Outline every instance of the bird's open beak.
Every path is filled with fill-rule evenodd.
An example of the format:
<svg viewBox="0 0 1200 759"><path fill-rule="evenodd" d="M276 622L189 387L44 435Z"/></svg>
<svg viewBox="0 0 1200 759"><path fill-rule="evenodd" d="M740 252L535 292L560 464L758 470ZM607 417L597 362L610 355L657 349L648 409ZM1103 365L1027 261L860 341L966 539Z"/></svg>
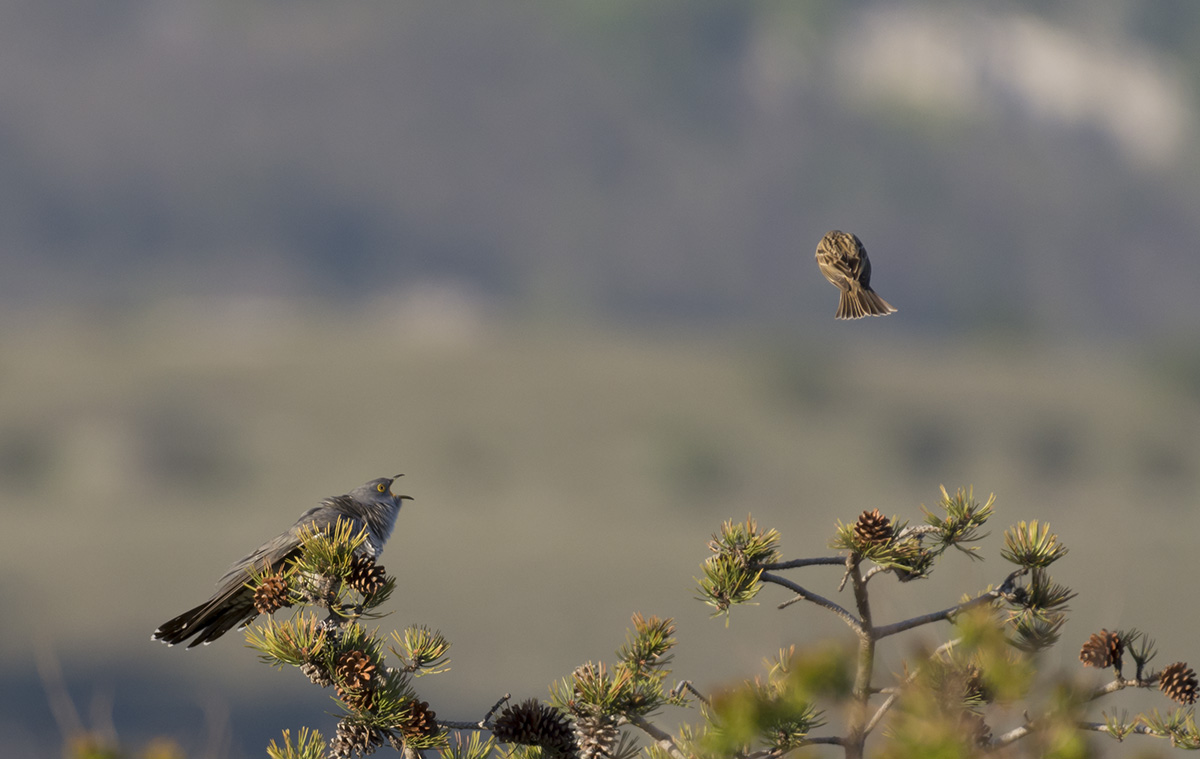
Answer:
<svg viewBox="0 0 1200 759"><path fill-rule="evenodd" d="M403 495L397 495L394 497L398 500L415 500L411 496ZM394 480L404 476L402 473L401 474L397 474L392 478L394 482Z"/></svg>

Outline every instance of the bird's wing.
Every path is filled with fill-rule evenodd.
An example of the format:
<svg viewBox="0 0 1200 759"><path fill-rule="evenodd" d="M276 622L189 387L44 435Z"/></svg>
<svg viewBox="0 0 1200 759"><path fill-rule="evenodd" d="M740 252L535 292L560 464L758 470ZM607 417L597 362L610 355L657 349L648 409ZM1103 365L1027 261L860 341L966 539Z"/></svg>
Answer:
<svg viewBox="0 0 1200 759"><path fill-rule="evenodd" d="M256 567L275 566L296 554L300 546L300 534L303 529L322 531L332 527L339 518L348 519L352 522L351 535L357 534L363 527L362 521L350 511L354 501L344 496L337 496L325 500L319 505L305 511L289 529L273 538L231 566L217 583L217 587L224 590L233 582L240 584L247 580L249 570Z"/></svg>
<svg viewBox="0 0 1200 759"><path fill-rule="evenodd" d="M870 264L864 247L855 235L846 235L844 239L833 241L823 240L817 251L818 264L824 274L832 282L840 286L855 282L866 285L869 281L870 273Z"/></svg>
<svg viewBox="0 0 1200 759"><path fill-rule="evenodd" d="M819 267L826 278L836 285L845 289L850 281L855 280L855 272L849 260L837 250L821 250L817 257Z"/></svg>
<svg viewBox="0 0 1200 759"><path fill-rule="evenodd" d="M871 269L870 259L860 241L855 238L858 248L858 253L854 267L856 271L856 279L865 289L870 289Z"/></svg>

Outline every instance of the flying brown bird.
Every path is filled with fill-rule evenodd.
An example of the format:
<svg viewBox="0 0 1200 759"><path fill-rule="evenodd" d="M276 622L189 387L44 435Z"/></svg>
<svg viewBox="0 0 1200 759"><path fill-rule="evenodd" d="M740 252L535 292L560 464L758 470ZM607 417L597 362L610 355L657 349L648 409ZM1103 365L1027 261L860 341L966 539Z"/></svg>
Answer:
<svg viewBox="0 0 1200 759"><path fill-rule="evenodd" d="M816 259L821 271L827 279L841 291L839 303L835 318L840 319L855 319L867 316L883 316L897 311L870 288L871 265L865 247L856 235L834 230L826 234L819 243L816 250Z"/></svg>

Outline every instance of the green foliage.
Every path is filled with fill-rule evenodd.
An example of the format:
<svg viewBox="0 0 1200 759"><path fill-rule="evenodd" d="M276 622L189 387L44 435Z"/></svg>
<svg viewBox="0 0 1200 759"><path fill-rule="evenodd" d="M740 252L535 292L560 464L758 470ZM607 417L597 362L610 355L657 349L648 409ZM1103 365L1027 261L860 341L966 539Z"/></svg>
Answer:
<svg viewBox="0 0 1200 759"><path fill-rule="evenodd" d="M400 649L389 645L389 650L404 663L402 668L416 677L432 674L439 674L449 670L449 658L447 654L451 645L439 631L431 631L427 626L411 626L406 628L402 636L394 630L391 636Z"/></svg>
<svg viewBox="0 0 1200 759"><path fill-rule="evenodd" d="M654 617L646 619L639 613L635 613L632 618L633 630L627 632L627 642L617 652L617 656L622 665L639 677L664 677L666 673L665 668L672 658L669 653L675 644L673 620Z"/></svg>
<svg viewBox="0 0 1200 759"><path fill-rule="evenodd" d="M720 756L733 756L763 747L774 755L780 755L806 744L811 731L824 725L823 713L815 705L816 699L822 697L841 702L850 694L852 656L845 650L829 649L798 657L793 647L770 662L767 675L748 682L740 687L720 694L714 698L708 717L708 729L699 741L704 753Z"/></svg>
<svg viewBox="0 0 1200 759"><path fill-rule="evenodd" d="M1118 630L1117 635L1126 642L1126 651L1135 662L1136 668L1136 679L1142 680L1146 665L1158 654L1155 641L1146 634L1132 627L1129 631Z"/></svg>
<svg viewBox="0 0 1200 759"><path fill-rule="evenodd" d="M773 529L761 531L755 521L749 517L744 524L726 521L707 546L714 553L702 565L703 577L698 580L701 592L700 598L715 609L714 616L725 613L734 605L751 603L761 589L761 565L773 563L778 559L778 532Z"/></svg>
<svg viewBox="0 0 1200 759"><path fill-rule="evenodd" d="M354 557L368 539L368 532L365 526L354 534L352 520L339 517L331 530L319 529L315 523L302 526L298 532L304 549L294 564L300 571L316 575L329 574L348 574Z"/></svg>
<svg viewBox="0 0 1200 759"><path fill-rule="evenodd" d="M1127 710L1123 710L1117 715L1110 715L1106 712L1102 712L1102 715L1106 733L1111 737L1119 742L1123 742L1123 740L1134 732L1135 725L1129 721Z"/></svg>
<svg viewBox="0 0 1200 759"><path fill-rule="evenodd" d="M733 557L719 554L708 559L702 566L704 576L698 580L701 592L699 598L715 609L713 616L727 615L730 608L735 605L751 604L762 588L760 579L763 569L751 569Z"/></svg>
<svg viewBox="0 0 1200 759"><path fill-rule="evenodd" d="M978 542L988 535L977 532L994 513L995 495L991 494L986 502L981 505L974 500L973 488L958 489L952 498L942 485L941 490L942 498L939 505L947 513L943 519L922 506L926 524L934 529L934 537L938 554L953 546L972 558L979 558L977 554L978 546L966 546L962 544Z"/></svg>
<svg viewBox="0 0 1200 759"><path fill-rule="evenodd" d="M272 759L324 759L326 747L326 743L320 732L302 726L298 731L295 745L291 741L290 731L285 729L282 733L282 746L272 740L267 749L268 756Z"/></svg>
<svg viewBox="0 0 1200 759"><path fill-rule="evenodd" d="M1017 565L1028 568L1045 568L1066 554L1068 550L1064 545L1058 542L1058 535L1049 532L1050 527L1048 523L1039 524L1036 519L1029 523L1022 521L1004 533L1005 545L1001 552L1003 558Z"/></svg>
<svg viewBox="0 0 1200 759"><path fill-rule="evenodd" d="M500 756L504 759L551 759L541 747L519 744L512 744L505 747L500 750Z"/></svg>
<svg viewBox="0 0 1200 759"><path fill-rule="evenodd" d="M440 749L441 759L487 759L496 747L496 741L490 736L485 739L479 731L471 731L468 738L464 740L463 733L459 732L455 733L452 739L448 739L446 745Z"/></svg>
<svg viewBox="0 0 1200 759"><path fill-rule="evenodd" d="M248 646L260 652L260 659L265 663L280 668L286 665L297 666L322 657L326 649L327 634L318 621L315 614L300 612L284 622L277 622L269 616L265 623L257 623L248 627L245 634Z"/></svg>
<svg viewBox="0 0 1200 759"><path fill-rule="evenodd" d="M1041 568L1034 568L1029 574L1029 583L1011 595L1012 606L1007 620L1013 635L1013 643L1022 650L1032 652L1045 650L1058 642L1061 629L1066 620L1067 604L1077 594L1069 588L1056 582Z"/></svg>
<svg viewBox="0 0 1200 759"><path fill-rule="evenodd" d="M551 702L556 706L576 714L607 715L626 717L650 714L668 701L669 696L663 692L661 676L642 676L621 663L610 670L604 663L588 662L576 669L570 678L562 681L552 688Z"/></svg>
<svg viewBox="0 0 1200 759"><path fill-rule="evenodd" d="M1139 722L1143 725L1154 735L1169 739L1174 747L1193 750L1200 749L1200 737L1195 720L1194 708L1175 709L1162 716L1156 709L1147 714L1140 715Z"/></svg>

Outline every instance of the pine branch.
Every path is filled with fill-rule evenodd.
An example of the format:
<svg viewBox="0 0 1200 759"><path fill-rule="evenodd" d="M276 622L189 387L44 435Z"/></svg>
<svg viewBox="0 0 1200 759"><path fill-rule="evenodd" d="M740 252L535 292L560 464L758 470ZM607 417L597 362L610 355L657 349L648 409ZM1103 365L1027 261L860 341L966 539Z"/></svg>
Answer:
<svg viewBox="0 0 1200 759"><path fill-rule="evenodd" d="M1011 589L1016 578L1024 574L1027 570L1019 569L1009 575L999 588L986 592L975 598L945 609L887 625L874 628L874 636L878 639L894 635L924 625L949 619L955 615L972 608L1006 598L1012 593Z"/></svg>
<svg viewBox="0 0 1200 759"><path fill-rule="evenodd" d="M833 565L840 566L845 563L845 558L841 556L827 557L803 558L780 562L758 563L753 565L755 569L770 570L779 570L820 565Z"/></svg>
<svg viewBox="0 0 1200 759"><path fill-rule="evenodd" d="M796 597L780 604L777 608L782 609L801 600L806 600L828 609L840 617L859 635L863 635L863 629L861 621L845 608L832 601L812 592L797 584L780 576L764 572L760 577L761 581L779 585L794 592Z"/></svg>
<svg viewBox="0 0 1200 759"><path fill-rule="evenodd" d="M630 723L641 730L654 739L656 745L675 759L690 759L684 752L679 749L672 736L651 723L643 717L636 715L632 715L628 718Z"/></svg>

